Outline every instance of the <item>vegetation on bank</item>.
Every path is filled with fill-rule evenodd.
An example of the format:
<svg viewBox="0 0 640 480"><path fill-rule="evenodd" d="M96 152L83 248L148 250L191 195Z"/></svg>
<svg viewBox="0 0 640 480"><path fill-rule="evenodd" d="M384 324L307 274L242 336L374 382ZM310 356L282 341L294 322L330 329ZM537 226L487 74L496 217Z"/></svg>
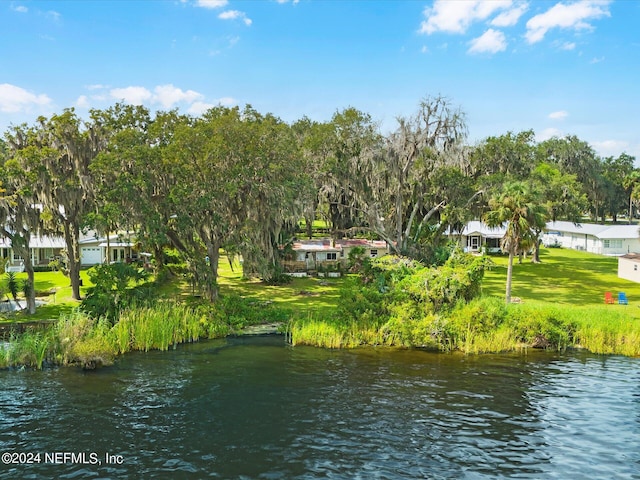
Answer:
<svg viewBox="0 0 640 480"><path fill-rule="evenodd" d="M133 351L167 350L183 343L193 342L203 339L219 338L237 332L245 326L265 322L284 322L289 316L288 311L260 302L231 295L214 304L175 302L168 299L139 305L133 304L125 307L114 324L105 317L96 319L78 309L69 314L65 314L49 329L28 330L22 334L12 336L9 342L0 347L0 368L15 366L26 366L40 369L45 365L78 365L89 369L112 364L117 355Z"/></svg>
<svg viewBox="0 0 640 480"><path fill-rule="evenodd" d="M524 263L515 266L514 291L521 303L505 304L502 296L507 259L501 256L491 257L491 264L483 263L480 259L449 262L440 270L417 266L407 269L407 264L377 261L373 262L368 272L341 290L338 313L334 318L312 315L291 321L288 331L293 344L306 344L334 348L367 345L391 345L424 348L447 352L483 353L512 351L530 347L563 350L567 348L584 348L594 353L640 356L640 324L637 299L628 306L603 304L604 291L624 290L634 298L640 298L640 286L620 279L614 273L617 259L583 253L557 249L543 252L541 264ZM481 289L482 295L474 296Z"/></svg>
<svg viewBox="0 0 640 480"><path fill-rule="evenodd" d="M542 264L514 264L513 290L522 303L505 304L502 297L507 260L505 256L473 257L456 251L442 267L427 267L417 261L390 256L363 263L360 270L341 279L295 279L285 286L271 286L257 280L243 279L237 265L225 261L220 263L221 297L214 305L180 291L180 286L189 287L177 278L154 285L155 296L150 300L137 294L135 282L115 281L113 272L127 272L123 267L103 267L111 273L94 271L87 277L98 283L98 288L92 283L88 290L91 308L99 306L100 291L103 296L105 313L97 316L77 309L63 314L50 329L28 330L22 335L14 335L0 350L0 367L19 366L41 368L45 365L80 365L88 369L112 363L116 356L130 351L167 350L181 343L221 337L237 332L246 326L264 323L286 324L287 339L294 345L311 345L328 348L349 348L367 345L380 345L422 348L445 352L460 351L469 354L512 351L532 347L551 349L583 348L594 353L640 356L640 285L620 279L615 274L616 259L563 249L548 249L541 252ZM625 290L631 301L629 306L603 304L603 292ZM108 317L115 296L120 300L118 317ZM112 297L104 289L104 281L112 283Z"/></svg>

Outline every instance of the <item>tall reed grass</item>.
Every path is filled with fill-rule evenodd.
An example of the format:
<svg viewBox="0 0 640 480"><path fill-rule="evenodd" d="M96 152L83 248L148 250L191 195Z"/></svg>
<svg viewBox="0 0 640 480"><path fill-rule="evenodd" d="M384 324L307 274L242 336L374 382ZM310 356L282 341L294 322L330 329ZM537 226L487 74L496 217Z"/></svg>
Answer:
<svg viewBox="0 0 640 480"><path fill-rule="evenodd" d="M201 338L216 338L228 334L230 327L214 316L209 316L197 308L171 302L165 302L150 306L130 309L121 313L119 321L113 327L111 333L112 342L117 347L119 354L132 350L148 351L152 349L165 350L175 348L178 344L197 341Z"/></svg>
<svg viewBox="0 0 640 480"><path fill-rule="evenodd" d="M334 319L325 319L310 317L291 321L287 328L287 337L292 345L304 344L328 348L349 348L364 345L382 345L431 348L445 352L458 351L470 354L505 352L534 347L557 350L572 348L585 349L596 354L616 354L630 356L640 356L640 322L628 314L624 307L607 305L584 307L538 303L505 305L502 299L495 297L481 297L466 303L462 302L452 309L436 315L428 312L418 316L413 315L401 316L396 313L382 327L379 320L359 323L347 322L343 324Z"/></svg>
<svg viewBox="0 0 640 480"><path fill-rule="evenodd" d="M132 308L122 312L119 321L114 325L105 319L96 320L79 310L61 317L54 327L48 330L34 332L28 331L19 335L13 335L7 343L0 346L0 368L23 366L40 369L47 363L62 365L80 365L89 369L112 364L117 355L134 350L148 351L152 349L166 350L174 347L181 343L197 341L201 338L218 338L228 334L231 328L223 320L224 316L215 310L199 308L171 302L159 302L152 306Z"/></svg>

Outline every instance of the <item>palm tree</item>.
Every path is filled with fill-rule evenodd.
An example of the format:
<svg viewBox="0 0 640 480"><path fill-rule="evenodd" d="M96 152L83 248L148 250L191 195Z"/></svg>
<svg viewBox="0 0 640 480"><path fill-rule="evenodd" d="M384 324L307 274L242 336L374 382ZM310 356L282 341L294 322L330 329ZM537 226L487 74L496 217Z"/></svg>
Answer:
<svg viewBox="0 0 640 480"><path fill-rule="evenodd" d="M505 185L504 189L489 200L490 211L485 214L483 220L489 227L496 227L506 225L506 232L501 242L501 248L509 254L506 285L506 303L511 303L511 291L514 256L523 248L536 239L532 229L544 223L546 209L537 202L536 194L526 182L517 181Z"/></svg>

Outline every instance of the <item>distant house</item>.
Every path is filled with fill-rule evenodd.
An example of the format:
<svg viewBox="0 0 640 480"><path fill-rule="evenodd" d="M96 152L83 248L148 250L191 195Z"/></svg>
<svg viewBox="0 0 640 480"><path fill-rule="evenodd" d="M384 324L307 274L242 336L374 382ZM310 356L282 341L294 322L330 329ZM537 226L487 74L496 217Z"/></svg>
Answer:
<svg viewBox="0 0 640 480"><path fill-rule="evenodd" d="M63 239L59 237L37 236L32 236L29 241L30 253L31 261L34 266L46 266L53 261L61 258L62 252L65 247L65 243ZM0 238L0 257L9 259L6 266L6 271L20 272L24 271L24 259L12 249L11 241L7 238Z"/></svg>
<svg viewBox="0 0 640 480"><path fill-rule="evenodd" d="M542 240L544 245L557 245L562 247L585 251L598 254L618 256L630 253L640 253L640 234L638 225L605 225L584 223L577 225L571 222L558 221L556 222L548 222Z"/></svg>
<svg viewBox="0 0 640 480"><path fill-rule="evenodd" d="M109 236L109 242L107 242L107 238L89 234L79 241L81 265L86 266L96 265L104 263L125 262L134 261L138 259L138 254L135 248L135 242L131 237L116 234ZM110 250L107 254L107 246Z"/></svg>
<svg viewBox="0 0 640 480"><path fill-rule="evenodd" d="M504 237L506 230L504 226L496 227L488 227L485 223L476 220L468 222L461 231L457 232L449 230L446 235L451 239L455 240L465 252L472 253L484 252L493 253L497 253L501 251L500 244L501 239Z"/></svg>
<svg viewBox="0 0 640 480"><path fill-rule="evenodd" d="M390 252L386 241L375 241L363 239L348 239L336 240L328 239L299 240L292 244L293 258L283 262L284 267L287 272L295 275L323 269L337 269L338 265L346 266L349 256L349 252L354 248L359 247L363 249L365 255L371 258L382 256Z"/></svg>
<svg viewBox="0 0 640 480"><path fill-rule="evenodd" d="M630 253L618 257L618 277L635 282L640 283L640 253Z"/></svg>

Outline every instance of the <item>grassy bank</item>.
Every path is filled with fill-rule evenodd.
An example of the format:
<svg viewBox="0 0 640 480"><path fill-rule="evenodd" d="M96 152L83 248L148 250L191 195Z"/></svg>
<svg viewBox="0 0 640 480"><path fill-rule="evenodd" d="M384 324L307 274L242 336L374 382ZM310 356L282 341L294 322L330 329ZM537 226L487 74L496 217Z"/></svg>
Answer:
<svg viewBox="0 0 640 480"><path fill-rule="evenodd" d="M512 295L519 298L525 303L556 304L572 307L604 306L604 292L611 291L617 299L617 292L626 292L630 305L606 305L607 308L599 311L602 316L615 315L622 312L630 318L640 319L640 284L619 278L617 274L617 257L608 257L574 250L552 248L541 250L541 264L532 264L529 259L524 259L522 264L514 263ZM493 256L492 259L495 264L485 275L482 288L482 295L504 297L506 277L507 256Z"/></svg>
<svg viewBox="0 0 640 480"><path fill-rule="evenodd" d="M143 306L125 311L116 325L96 321L74 310L67 279L57 272L36 274L36 288L56 290L56 295L47 306L39 307L38 318L61 317L55 326L48 330L29 331L21 336L14 335L11 342L0 349L0 367L23 365L39 368L47 364L78 364L89 368L112 362L117 355L133 350L170 349L180 343L224 336L248 325L271 322L287 324L287 336L293 345L306 344L329 348L350 348L365 345L385 345L473 353L512 351L533 346L552 349L583 348L595 353L640 356L640 285L617 278L617 259L564 249L544 249L541 256L542 264L532 264L528 260L514 266L513 294L521 303L507 305L503 303L507 257L491 256L493 264L485 273L480 296L469 302L459 302L437 311L423 302L419 308L401 302L381 309L374 304L379 300L353 291L348 279L301 278L283 286L269 286L257 280L243 280L239 263L232 267L224 256L220 264L221 300L214 306L193 301L188 286L179 280L164 286L164 295L153 307ZM604 291L626 291L630 305L604 305ZM402 289L414 296L424 295L422 283L404 285ZM345 290L351 295L350 302L344 303ZM345 317L345 309L356 313Z"/></svg>
<svg viewBox="0 0 640 480"><path fill-rule="evenodd" d="M111 364L117 355L133 351L166 350L174 348L179 344L193 342L203 339L220 338L236 332L246 326L263 322L284 323L289 319L289 312L277 307L234 296L229 296L214 305L180 303L164 300L127 309L121 313L118 321L113 325L104 319L96 320L77 310L69 314L64 314L51 328L27 331L19 335L13 335L9 342L0 347L0 368L24 366L40 369L45 365L79 365L89 369Z"/></svg>
<svg viewBox="0 0 640 480"><path fill-rule="evenodd" d="M374 319L356 324L352 322L342 322L330 317L312 316L296 319L289 327L289 334L293 344L304 344L328 347L353 347L361 345L392 345L427 348L442 351L461 351L468 353L501 352L536 347L552 349L583 348L595 353L640 356L640 285L617 277L617 259L564 249L547 249L542 252L542 264L532 264L527 260L514 266L513 294L520 302L506 306L503 301L506 278L507 257L496 256L491 258L494 264L486 273L482 285L482 295L468 303L462 302L452 308L434 312L430 306L423 305L415 312L387 311L382 321ZM618 292L623 290L629 298L629 305L604 305L604 291Z"/></svg>

